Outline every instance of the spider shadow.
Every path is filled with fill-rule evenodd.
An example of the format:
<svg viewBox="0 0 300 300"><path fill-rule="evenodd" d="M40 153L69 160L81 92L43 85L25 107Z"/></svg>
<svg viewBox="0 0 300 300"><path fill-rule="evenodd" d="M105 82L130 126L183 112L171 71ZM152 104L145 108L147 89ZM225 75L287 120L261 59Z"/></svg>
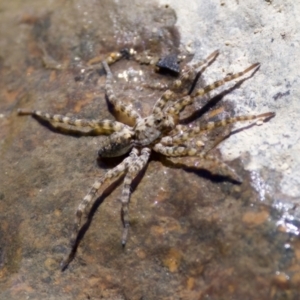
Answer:
<svg viewBox="0 0 300 300"><path fill-rule="evenodd" d="M73 245L71 245L71 249L66 259L63 260L61 264L61 271L64 272L68 267L75 257L78 247L81 241L84 237L92 222L94 215L98 209L104 201L116 188L120 186L126 174L124 174L110 184L94 202L88 214L87 214L85 223L81 227L78 233L75 241ZM132 182L131 185L131 193L133 193L145 174L148 164L138 173L138 174ZM107 164L118 165L110 159L109 159ZM126 246L122 246L123 249ZM120 157L120 161L122 160ZM100 164L102 163L97 163Z"/></svg>
<svg viewBox="0 0 300 300"><path fill-rule="evenodd" d="M216 60L219 55L219 52L207 65L204 70L202 69L201 69L197 72L195 77L188 92L188 95L191 95L195 88L196 88L198 81L206 69L212 65Z"/></svg>
<svg viewBox="0 0 300 300"><path fill-rule="evenodd" d="M158 154L160 156L154 159L158 160L166 167L174 169L181 169L189 173L193 173L199 176L207 179L215 183L229 182L233 184L239 184L243 183L230 177L225 175L218 174L214 174L204 167L196 167L188 166L183 162L174 162L170 160L166 157Z"/></svg>
<svg viewBox="0 0 300 300"><path fill-rule="evenodd" d="M187 166L185 163L179 162L175 162L170 160L166 157L160 154L156 153L153 155L153 159L157 161L160 161L164 166L176 169L182 169L186 171L187 172L194 173L200 176L201 177L206 178L216 183L226 182L230 182L234 184L241 184L243 183L239 181L232 178L228 176L219 174L215 174L211 172L203 167L198 168L198 167ZM245 130L247 130L255 126L257 126L255 122L237 129L232 131L226 135L220 140L211 148L209 149L205 152L206 154L218 146L221 142L225 140L231 136L239 133ZM275 116L271 116L265 119L264 118L264 122L267 122Z"/></svg>
<svg viewBox="0 0 300 300"><path fill-rule="evenodd" d="M205 114L215 106L228 94L229 94L236 89L240 88L243 83L254 76L255 74L259 69L259 67L253 71L250 75L240 80L231 87L223 91L212 98L198 110L195 111L189 116L180 120L180 124L186 125L194 121L199 118Z"/></svg>
<svg viewBox="0 0 300 300"><path fill-rule="evenodd" d="M109 195L120 185L123 178L124 178L124 174L116 180L107 187L100 196L96 199L92 205L88 214L87 214L85 223L83 224L78 232L75 242L70 247L71 249L66 259L62 261L61 266L61 270L62 272L66 270L75 257L77 250L78 247L85 234L89 228L91 224L94 215L99 207L104 201L107 197Z"/></svg>

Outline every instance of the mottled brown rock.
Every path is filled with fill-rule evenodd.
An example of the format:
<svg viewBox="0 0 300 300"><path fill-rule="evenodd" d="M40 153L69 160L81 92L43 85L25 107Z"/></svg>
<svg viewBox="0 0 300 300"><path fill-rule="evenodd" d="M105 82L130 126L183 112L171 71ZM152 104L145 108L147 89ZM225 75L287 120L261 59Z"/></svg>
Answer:
<svg viewBox="0 0 300 300"><path fill-rule="evenodd" d="M299 246L293 245L291 233L277 231L277 221L283 221L297 227L297 222L288 218L294 209L283 209L284 217L272 206L273 199L266 193L263 201L254 189L251 174L245 172L239 159L228 163L244 179L240 186L226 178L212 176L209 172L193 168L195 161L190 161L190 168L182 169L154 155L143 177L133 192L130 210L131 229L127 247L123 250L120 244L120 187L107 190L99 201L89 227L82 239L74 259L65 272L61 272L59 264L69 249L69 240L76 208L94 180L105 173L116 161L97 161L97 151L100 137L68 136L29 117L19 117L16 112L18 108L33 108L53 112L78 115L89 118L112 118L104 98L104 75L96 68L87 71L89 61L95 57L102 57L125 46L135 46L139 52L149 48L158 53L178 48L180 42L174 28L176 16L171 7L159 7L143 1L117 3L110 1L71 1L49 2L29 0L25 1L2 1L0 12L0 32L1 36L0 59L0 157L1 161L0 184L0 299L7 299L140 299L234 299L298 299L298 281L296 265L299 261ZM119 97L133 104L141 114L148 114L162 92L145 88L142 83L168 82L172 79L155 73L150 66L140 65L132 61L123 60L111 67L116 79L115 87ZM233 106L220 95L213 99L216 105L207 110L209 116L215 119L217 112L233 114ZM117 77L125 70L144 74L136 80L140 85ZM291 274L291 289L284 288L285 282L273 277L279 269L283 274ZM242 220L250 211L265 212L257 219L250 218L250 227ZM214 139L225 135L224 130L207 137L207 146L211 145ZM235 89L241 93L253 83L249 79ZM195 108L201 108L208 99L199 99ZM198 115L204 122L206 117Z"/></svg>

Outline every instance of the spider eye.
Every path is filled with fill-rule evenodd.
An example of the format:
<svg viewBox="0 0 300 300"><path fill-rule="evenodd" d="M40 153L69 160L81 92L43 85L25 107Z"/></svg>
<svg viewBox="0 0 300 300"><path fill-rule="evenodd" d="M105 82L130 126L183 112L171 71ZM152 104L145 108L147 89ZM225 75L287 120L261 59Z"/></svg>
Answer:
<svg viewBox="0 0 300 300"><path fill-rule="evenodd" d="M156 119L154 122L155 125L159 125L162 121L161 117L160 119Z"/></svg>
<svg viewBox="0 0 300 300"><path fill-rule="evenodd" d="M163 117L157 118L154 122L154 124L157 125L161 124L162 122L166 120L166 116L161 116Z"/></svg>

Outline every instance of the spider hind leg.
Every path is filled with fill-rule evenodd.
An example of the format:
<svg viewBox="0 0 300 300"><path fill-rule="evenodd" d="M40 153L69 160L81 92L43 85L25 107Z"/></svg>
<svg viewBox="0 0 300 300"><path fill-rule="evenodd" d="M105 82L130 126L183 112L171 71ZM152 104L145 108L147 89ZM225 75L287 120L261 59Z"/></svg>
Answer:
<svg viewBox="0 0 300 300"><path fill-rule="evenodd" d="M143 148L141 151L141 155L134 160L129 168L127 173L124 179L124 181L121 199L121 205L122 203L121 212L121 220L123 225L122 242L122 246L125 247L127 241L129 226L130 226L129 221L129 204L131 192L131 184L134 179L137 175L146 165L149 159L150 153L151 153L151 149L147 148Z"/></svg>
<svg viewBox="0 0 300 300"><path fill-rule="evenodd" d="M219 174L223 176L231 178L235 181L242 182L242 180L239 175L235 171L235 170L230 167L225 163L220 160L214 156L205 154L206 153L201 152L197 149L192 147L186 146L165 146L161 143L157 143L153 148L156 152L160 153L168 157L187 157L187 156L200 158L199 162L194 164L199 168L204 168L209 170L213 174Z"/></svg>

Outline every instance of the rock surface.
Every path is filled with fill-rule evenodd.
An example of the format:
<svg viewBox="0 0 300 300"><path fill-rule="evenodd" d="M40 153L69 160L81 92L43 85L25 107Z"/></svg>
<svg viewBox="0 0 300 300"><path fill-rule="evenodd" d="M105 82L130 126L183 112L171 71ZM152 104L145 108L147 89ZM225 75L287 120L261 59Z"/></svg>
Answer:
<svg viewBox="0 0 300 300"><path fill-rule="evenodd" d="M299 116L298 58L299 35L296 15L300 5L291 1L256 1L246 4L235 1L177 1L156 3L140 1L134 3L78 0L60 2L30 0L2 2L0 6L0 138L1 171L0 176L0 299L237 299L298 299L300 278L299 207L298 164L299 134L297 128ZM204 82L210 82L242 69L254 62L261 62L260 70L231 91L220 96L221 92L232 87L234 83L211 93L211 98L220 101L208 111L208 118L217 115L253 113L275 111L277 116L261 126L253 126L230 137L221 146L222 155L244 180L240 186L225 178L216 177L204 171L194 171L194 160L184 161L191 167L183 169L154 154L132 196L130 208L130 236L125 251L120 246L121 227L119 198L122 187L106 188L96 202L91 222L84 233L74 259L64 272L60 272L60 262L69 250L69 240L76 209L92 182L119 161L97 161L98 140L102 137L69 136L46 124L26 116L18 117L17 108L33 108L51 112L77 115L88 118L112 118L104 99L104 74L99 67L90 68L89 63L125 46L135 46L139 51L151 49L161 55L178 48L195 52L195 61L218 49L220 56L204 74ZM124 60L112 67L116 82L115 86L118 96L131 103L146 116L162 92L142 87L144 83L167 82L170 78L155 73L151 67ZM196 109L205 104L205 99L196 103ZM180 38L175 27L176 17ZM229 132L220 131L222 137Z"/></svg>

